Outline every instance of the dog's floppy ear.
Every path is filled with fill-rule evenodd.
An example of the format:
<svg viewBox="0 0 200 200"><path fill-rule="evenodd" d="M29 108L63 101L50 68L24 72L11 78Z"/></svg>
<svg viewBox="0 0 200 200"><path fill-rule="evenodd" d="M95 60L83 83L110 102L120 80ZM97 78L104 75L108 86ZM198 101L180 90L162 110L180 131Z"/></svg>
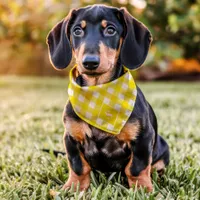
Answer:
<svg viewBox="0 0 200 200"><path fill-rule="evenodd" d="M120 58L121 61L124 66L130 69L137 69L138 67L142 65L145 60L148 53L149 47L152 40L151 34L147 27L145 26L131 15L125 8L121 8L120 11L122 15L125 30L124 39L121 49Z"/></svg>
<svg viewBox="0 0 200 200"><path fill-rule="evenodd" d="M75 10L71 10L67 17L65 18L53 27L51 31L49 33L47 37L46 44L47 42L50 60L53 66L58 70L66 68L70 63L72 58L72 51L70 43L69 29L71 18L72 20L72 15L74 14Z"/></svg>

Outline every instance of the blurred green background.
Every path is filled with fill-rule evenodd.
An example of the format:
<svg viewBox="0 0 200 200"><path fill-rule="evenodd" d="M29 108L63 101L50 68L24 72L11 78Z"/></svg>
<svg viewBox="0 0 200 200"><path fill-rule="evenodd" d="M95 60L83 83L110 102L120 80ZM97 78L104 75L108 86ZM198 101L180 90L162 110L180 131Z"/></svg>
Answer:
<svg viewBox="0 0 200 200"><path fill-rule="evenodd" d="M62 136L64 129L61 118L63 107L67 99L67 78L53 77L29 77L33 76L67 76L69 70L57 71L52 67L49 61L46 42L46 37L50 29L59 21L66 16L71 8L76 8L90 4L99 3L120 7L126 7L133 15L144 23L151 31L154 39L147 59L143 67L134 72L135 77L141 80L200 80L200 0L127 0L97 1L87 0L83 1L55 0L0 0L0 117L0 200L6 199L53 199L51 191L57 191L55 199L78 199L78 196L83 195L83 199L138 199L146 200L171 199L187 200L200 199L200 134L199 130L200 124L200 82L194 83L155 82L147 83L137 82L155 111L159 126L159 132L169 143L171 155L170 164L163 177L159 178L157 174L153 173L154 192L150 195L145 194L144 190L127 189L122 175L111 175L108 179L102 174L93 176L90 189L84 193L73 192L74 189L64 192L60 189L68 177L66 158L60 156L56 158L50 154L46 154L39 150L43 148L59 150L63 151ZM29 75L24 78L18 75Z"/></svg>
<svg viewBox="0 0 200 200"><path fill-rule="evenodd" d="M127 0L101 0L97 1L89 0L25 0L0 0L0 74L34 75L45 76L53 76L55 75L64 76L69 73L67 69L59 73L51 67L48 57L46 42L46 37L50 29L59 21L66 16L70 9L93 4L98 3L120 7L126 7L132 14L146 25L152 33L154 40L148 57L144 65L147 66L136 73L138 78L145 80L160 79L158 80L166 79L172 76L175 78L174 74L182 74L194 77L199 77L200 71L200 0Z"/></svg>

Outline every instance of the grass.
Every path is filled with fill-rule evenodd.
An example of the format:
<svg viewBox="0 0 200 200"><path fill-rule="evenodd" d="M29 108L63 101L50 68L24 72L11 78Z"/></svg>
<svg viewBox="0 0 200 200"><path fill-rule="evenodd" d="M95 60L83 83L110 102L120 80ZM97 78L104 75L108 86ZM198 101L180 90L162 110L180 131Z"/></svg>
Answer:
<svg viewBox="0 0 200 200"><path fill-rule="evenodd" d="M61 118L63 109L67 99L67 80L56 78L6 77L0 77L0 199L28 200L41 199L91 199L96 200L119 199L134 199L139 200L152 199L177 199L181 200L186 199L191 200L196 199L200 199L200 110L200 83L139 83L146 97L153 107L158 118L159 128L159 132L169 143L171 154L170 164L163 177L159 178L156 172L153 173L154 192L148 195L144 189L137 190L133 188L129 189L126 186L126 179L119 173L113 173L106 175L99 172L91 173L91 185L87 192L79 192L78 188L72 188L67 191L62 191L61 188L68 176L66 159L63 155L56 158L52 155L40 151L41 148L46 148L59 150L63 150L62 135L64 131Z"/></svg>

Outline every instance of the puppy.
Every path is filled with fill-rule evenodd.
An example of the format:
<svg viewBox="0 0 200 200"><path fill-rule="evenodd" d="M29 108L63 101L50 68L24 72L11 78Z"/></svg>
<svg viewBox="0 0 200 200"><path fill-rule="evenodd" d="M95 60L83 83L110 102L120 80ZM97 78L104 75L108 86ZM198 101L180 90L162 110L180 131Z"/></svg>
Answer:
<svg viewBox="0 0 200 200"><path fill-rule="evenodd" d="M100 5L94 5L78 9L71 10L67 17L58 23L50 32L47 37L47 41L50 60L53 66L59 70L66 68L70 63L73 55L76 61L76 65L71 72L70 84L73 83L75 88L74 91L69 90L69 96L78 88L86 91L81 93L82 100L74 94L65 107L63 120L65 128L64 141L67 156L69 171L69 177L63 188L68 188L74 183L76 187L79 181L81 190L88 189L90 182L90 170L99 170L103 172L124 171L128 179L129 187L136 183L138 187L146 187L149 192L153 189L150 172L152 168L162 171L169 162L169 151L168 146L164 139L157 132L157 120L152 108L146 100L142 92L138 86L132 85L133 81L128 70L136 69L142 65L146 58L152 40L149 30L140 22L136 19L124 8L117 8ZM112 115L116 110L110 108L119 98L113 96L103 89L111 83L112 87L109 91L114 91L115 95L121 95L120 91L123 85L126 89L126 82L129 90L128 95L126 91L128 101L132 103L129 111L124 108L118 112L119 117L123 115L127 112L129 117L116 121L120 127L115 130ZM103 116L105 122L102 126L97 123L104 121L91 116L87 111L93 105L92 114L98 113L100 109L99 105L104 105L105 98L109 99L110 103L106 109L107 117ZM91 95L87 96L88 92L92 90L93 93L98 92L101 87L101 98L97 97L98 103L92 104L95 97ZM78 108L82 108L83 116L78 112ZM119 104L118 110L126 104ZM120 87L120 80L123 80L122 86ZM116 93L114 83L118 88ZM108 123L110 129L105 129ZM109 108L112 112L108 114ZM77 102L84 103L79 105Z"/></svg>

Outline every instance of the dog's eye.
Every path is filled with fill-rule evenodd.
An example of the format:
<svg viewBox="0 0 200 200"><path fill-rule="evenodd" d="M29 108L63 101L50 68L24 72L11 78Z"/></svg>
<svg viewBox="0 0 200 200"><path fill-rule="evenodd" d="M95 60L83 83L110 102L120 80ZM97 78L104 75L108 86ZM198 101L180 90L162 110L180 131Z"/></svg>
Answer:
<svg viewBox="0 0 200 200"><path fill-rule="evenodd" d="M84 31L79 27L78 27L73 30L73 34L78 37L82 37L84 35Z"/></svg>
<svg viewBox="0 0 200 200"><path fill-rule="evenodd" d="M108 26L104 31L104 35L107 36L114 36L116 33L116 29L112 26Z"/></svg>

